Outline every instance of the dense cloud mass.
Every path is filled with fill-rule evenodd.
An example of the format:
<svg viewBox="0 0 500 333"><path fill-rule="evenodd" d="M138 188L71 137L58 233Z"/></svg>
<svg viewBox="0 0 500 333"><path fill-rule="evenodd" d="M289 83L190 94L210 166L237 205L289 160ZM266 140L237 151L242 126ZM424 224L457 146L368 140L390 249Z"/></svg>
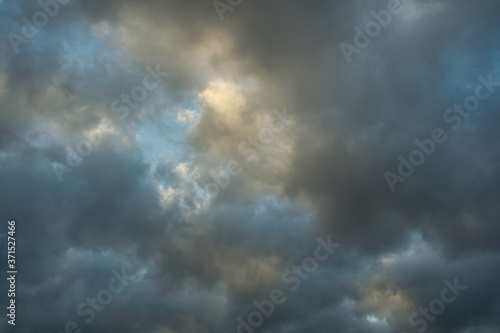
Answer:
<svg viewBox="0 0 500 333"><path fill-rule="evenodd" d="M498 14L500 2L492 0L321 0L313 1L215 0L0 0L0 237L2 277L7 275L8 221L16 220L16 264L15 321L8 315L10 281L0 279L1 332L262 333L342 332L407 333L500 333L500 134L500 51Z"/></svg>

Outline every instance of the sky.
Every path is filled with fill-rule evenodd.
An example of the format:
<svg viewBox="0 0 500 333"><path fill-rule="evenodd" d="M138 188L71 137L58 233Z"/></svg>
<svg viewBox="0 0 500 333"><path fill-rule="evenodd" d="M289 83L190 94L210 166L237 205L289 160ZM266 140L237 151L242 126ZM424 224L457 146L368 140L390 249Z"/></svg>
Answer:
<svg viewBox="0 0 500 333"><path fill-rule="evenodd" d="M0 250L1 332L46 333L118 332L129 333L335 333L500 333L500 133L500 44L499 1L490 0L318 0L314 1L212 0L0 0ZM9 236L15 237L15 285L7 267ZM8 306L15 300L15 316Z"/></svg>

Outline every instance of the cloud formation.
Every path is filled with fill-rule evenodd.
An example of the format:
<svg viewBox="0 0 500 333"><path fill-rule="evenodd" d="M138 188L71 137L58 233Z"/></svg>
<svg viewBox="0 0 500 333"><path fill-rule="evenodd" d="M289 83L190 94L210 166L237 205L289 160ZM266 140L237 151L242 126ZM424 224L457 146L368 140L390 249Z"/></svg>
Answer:
<svg viewBox="0 0 500 333"><path fill-rule="evenodd" d="M0 106L0 221L17 221L17 327L0 320L1 332L127 332L142 333L281 332L372 332L379 333L424 332L488 333L499 331L500 216L498 108L500 75L496 12L500 5L492 0L314 1L220 1L235 10L226 12L222 21L211 1L157 0L0 1ZM408 159L417 141L431 138L434 128L442 128L449 136L413 174L391 190L384 175L388 171L398 175L399 154ZM314 254L318 238L328 238L341 245L294 289L284 276ZM460 129L442 117L474 93L481 77L491 76L490 97L462 118ZM125 269L128 285L100 310L94 308L95 319L77 313L78 306L111 290L109 281ZM249 326L248 316L278 289L287 297L256 327ZM467 286L441 313L433 307L442 296L445 281ZM362 29L399 3L398 11L377 35ZM347 60L342 42L358 48ZM370 43L362 48L355 41L366 33ZM36 25L38 12L47 13L47 23ZM14 43L8 34L24 37L28 42ZM38 31L31 39L24 35L30 28ZM5 279L0 290L9 290Z"/></svg>

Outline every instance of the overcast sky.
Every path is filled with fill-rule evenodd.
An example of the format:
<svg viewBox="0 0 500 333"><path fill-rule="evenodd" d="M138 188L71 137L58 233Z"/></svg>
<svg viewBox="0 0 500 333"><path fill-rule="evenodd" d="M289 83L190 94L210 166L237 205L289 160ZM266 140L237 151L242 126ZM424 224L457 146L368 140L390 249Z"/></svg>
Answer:
<svg viewBox="0 0 500 333"><path fill-rule="evenodd" d="M16 219L16 326L8 325L4 309L0 314L0 331L31 333L89 332L158 333L324 333L328 332L363 333L500 333L500 116L500 2L493 0L274 0L41 0L0 0L0 234L7 235L7 221ZM6 271L7 239L0 235L1 271ZM7 307L7 280L0 279L0 308Z"/></svg>

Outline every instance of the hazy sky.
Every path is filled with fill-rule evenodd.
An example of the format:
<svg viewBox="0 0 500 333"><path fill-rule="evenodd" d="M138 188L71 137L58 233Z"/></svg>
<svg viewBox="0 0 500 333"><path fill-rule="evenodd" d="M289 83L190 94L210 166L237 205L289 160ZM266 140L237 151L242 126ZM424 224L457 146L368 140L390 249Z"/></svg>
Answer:
<svg viewBox="0 0 500 333"><path fill-rule="evenodd" d="M6 271L7 221L16 219L17 263L16 326L8 325L4 309L0 314L0 331L31 333L89 332L158 333L324 333L329 332L352 333L500 333L500 131L500 43L499 2L494 0L287 0L40 0L0 0L0 224L1 270ZM7 280L0 281L1 308L7 307Z"/></svg>

